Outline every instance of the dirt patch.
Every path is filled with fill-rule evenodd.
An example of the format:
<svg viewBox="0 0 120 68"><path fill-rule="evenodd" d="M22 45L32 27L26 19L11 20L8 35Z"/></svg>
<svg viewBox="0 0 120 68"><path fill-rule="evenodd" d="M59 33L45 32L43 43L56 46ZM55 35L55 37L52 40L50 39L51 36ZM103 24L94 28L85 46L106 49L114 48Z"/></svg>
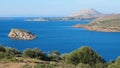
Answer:
<svg viewBox="0 0 120 68"><path fill-rule="evenodd" d="M32 68L37 64L33 63L0 63L0 68L20 68L25 65L30 65Z"/></svg>

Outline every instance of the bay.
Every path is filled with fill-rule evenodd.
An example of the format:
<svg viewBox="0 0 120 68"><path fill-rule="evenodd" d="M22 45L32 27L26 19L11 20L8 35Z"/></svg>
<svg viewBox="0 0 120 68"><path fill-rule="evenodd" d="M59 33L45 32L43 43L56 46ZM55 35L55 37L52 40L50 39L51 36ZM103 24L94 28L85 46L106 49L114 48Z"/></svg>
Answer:
<svg viewBox="0 0 120 68"><path fill-rule="evenodd" d="M29 22L23 21L26 19L24 18L13 18L10 20L4 20L0 19L0 44L5 45L3 46L8 46L16 48L22 51L27 48L38 48L46 52L53 50L57 50L61 52L62 53L68 53L83 46L88 46L92 48L102 56L105 60L109 61L111 59L115 60L120 54L120 32L96 32L88 31L84 29L80 28L73 28L70 26L77 24L86 24L91 21L90 20L72 21L51 21L33 22ZM8 34L12 28L15 28L28 30L37 35L37 39L29 41L21 40L14 40L9 38L8 35Z"/></svg>

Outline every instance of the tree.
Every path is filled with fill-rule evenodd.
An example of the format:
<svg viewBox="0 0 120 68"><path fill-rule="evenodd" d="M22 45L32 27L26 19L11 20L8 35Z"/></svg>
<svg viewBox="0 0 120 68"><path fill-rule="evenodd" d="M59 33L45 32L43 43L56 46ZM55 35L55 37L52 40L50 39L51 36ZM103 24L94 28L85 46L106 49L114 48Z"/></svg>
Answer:
<svg viewBox="0 0 120 68"><path fill-rule="evenodd" d="M56 50L53 50L51 54L53 55L51 56L60 56L60 52Z"/></svg>
<svg viewBox="0 0 120 68"><path fill-rule="evenodd" d="M61 60L60 56L60 52L56 50L53 51L48 53L49 60L52 61L57 61Z"/></svg>
<svg viewBox="0 0 120 68"><path fill-rule="evenodd" d="M0 60L4 58L5 56L5 49L1 44L0 46Z"/></svg>
<svg viewBox="0 0 120 68"><path fill-rule="evenodd" d="M0 52L0 59L1 61L4 57L5 59L5 53L4 52Z"/></svg>
<svg viewBox="0 0 120 68"><path fill-rule="evenodd" d="M80 60L76 53L70 53L72 54L68 54L66 57L65 62L69 64L73 64L76 65L80 63L79 60L80 62Z"/></svg>
<svg viewBox="0 0 120 68"><path fill-rule="evenodd" d="M29 58L34 58L34 52L30 49L28 48L23 51L23 56Z"/></svg>
<svg viewBox="0 0 120 68"><path fill-rule="evenodd" d="M117 67L120 67L120 57L118 57L116 63Z"/></svg>
<svg viewBox="0 0 120 68"><path fill-rule="evenodd" d="M68 63L76 65L80 63L89 64L89 65L93 66L97 63L105 63L105 60L101 58L103 57L100 56L94 51L90 48L86 46L85 46L83 47L82 47L74 51L67 55L65 62Z"/></svg>
<svg viewBox="0 0 120 68"><path fill-rule="evenodd" d="M34 58L45 60L46 60L47 56L46 58L46 53L36 48L33 49L34 54Z"/></svg>
<svg viewBox="0 0 120 68"><path fill-rule="evenodd" d="M5 47L5 57L8 58L13 58L19 55L21 55L21 52L18 50L14 48L9 47Z"/></svg>
<svg viewBox="0 0 120 68"><path fill-rule="evenodd" d="M0 46L0 52L5 52L5 48L1 45Z"/></svg>
<svg viewBox="0 0 120 68"><path fill-rule="evenodd" d="M62 53L61 58L65 63L66 58L68 55L69 54L63 54Z"/></svg>
<svg viewBox="0 0 120 68"><path fill-rule="evenodd" d="M26 49L25 49L23 53L23 55L24 57L33 58L44 60L46 59L46 54L42 51L36 48L32 49L28 49L30 48Z"/></svg>

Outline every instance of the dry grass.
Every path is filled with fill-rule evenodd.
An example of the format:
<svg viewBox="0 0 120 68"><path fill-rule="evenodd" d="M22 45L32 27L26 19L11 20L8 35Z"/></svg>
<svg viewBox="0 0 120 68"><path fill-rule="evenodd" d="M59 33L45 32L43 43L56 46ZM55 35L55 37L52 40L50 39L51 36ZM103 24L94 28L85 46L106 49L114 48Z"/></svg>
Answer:
<svg viewBox="0 0 120 68"><path fill-rule="evenodd" d="M29 65L33 68L35 68L33 67L37 64L33 63L26 63L23 62L19 63L0 63L0 68L20 68L25 65Z"/></svg>

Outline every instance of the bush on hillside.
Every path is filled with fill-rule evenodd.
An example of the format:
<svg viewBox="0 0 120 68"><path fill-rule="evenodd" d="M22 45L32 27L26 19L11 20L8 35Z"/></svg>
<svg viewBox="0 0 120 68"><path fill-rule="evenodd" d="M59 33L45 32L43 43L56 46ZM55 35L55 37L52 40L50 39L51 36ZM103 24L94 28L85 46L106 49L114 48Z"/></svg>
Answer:
<svg viewBox="0 0 120 68"><path fill-rule="evenodd" d="M79 63L76 68L93 68L88 64L87 64Z"/></svg>
<svg viewBox="0 0 120 68"><path fill-rule="evenodd" d="M98 63L105 63L105 60L101 58L103 57L100 56L94 51L90 48L86 46L85 46L83 47L82 47L72 52L66 56L65 61L67 63L76 65L80 63L88 64L93 66L94 65Z"/></svg>
<svg viewBox="0 0 120 68"><path fill-rule="evenodd" d="M1 45L0 46L0 52L5 52L5 48Z"/></svg>
<svg viewBox="0 0 120 68"><path fill-rule="evenodd" d="M47 58L46 54L42 51L36 48L34 49L25 49L23 53L23 56L29 58L34 58L44 60Z"/></svg>
<svg viewBox="0 0 120 68"><path fill-rule="evenodd" d="M57 61L61 60L60 56L60 52L55 50L53 51L48 53L48 57L50 61Z"/></svg>
<svg viewBox="0 0 120 68"><path fill-rule="evenodd" d="M118 57L115 63L112 63L108 65L108 68L120 68L120 57Z"/></svg>
<svg viewBox="0 0 120 68"><path fill-rule="evenodd" d="M48 64L36 64L38 65L34 66L34 68L57 68L57 66L56 65Z"/></svg>
<svg viewBox="0 0 120 68"><path fill-rule="evenodd" d="M21 55L21 52L18 50L14 48L9 47L5 47L5 57L9 59L9 58L13 58L17 56Z"/></svg>
<svg viewBox="0 0 120 68"><path fill-rule="evenodd" d="M96 64L94 64L96 65L92 67L96 68L107 68L107 65L109 64L105 63L98 63Z"/></svg>

